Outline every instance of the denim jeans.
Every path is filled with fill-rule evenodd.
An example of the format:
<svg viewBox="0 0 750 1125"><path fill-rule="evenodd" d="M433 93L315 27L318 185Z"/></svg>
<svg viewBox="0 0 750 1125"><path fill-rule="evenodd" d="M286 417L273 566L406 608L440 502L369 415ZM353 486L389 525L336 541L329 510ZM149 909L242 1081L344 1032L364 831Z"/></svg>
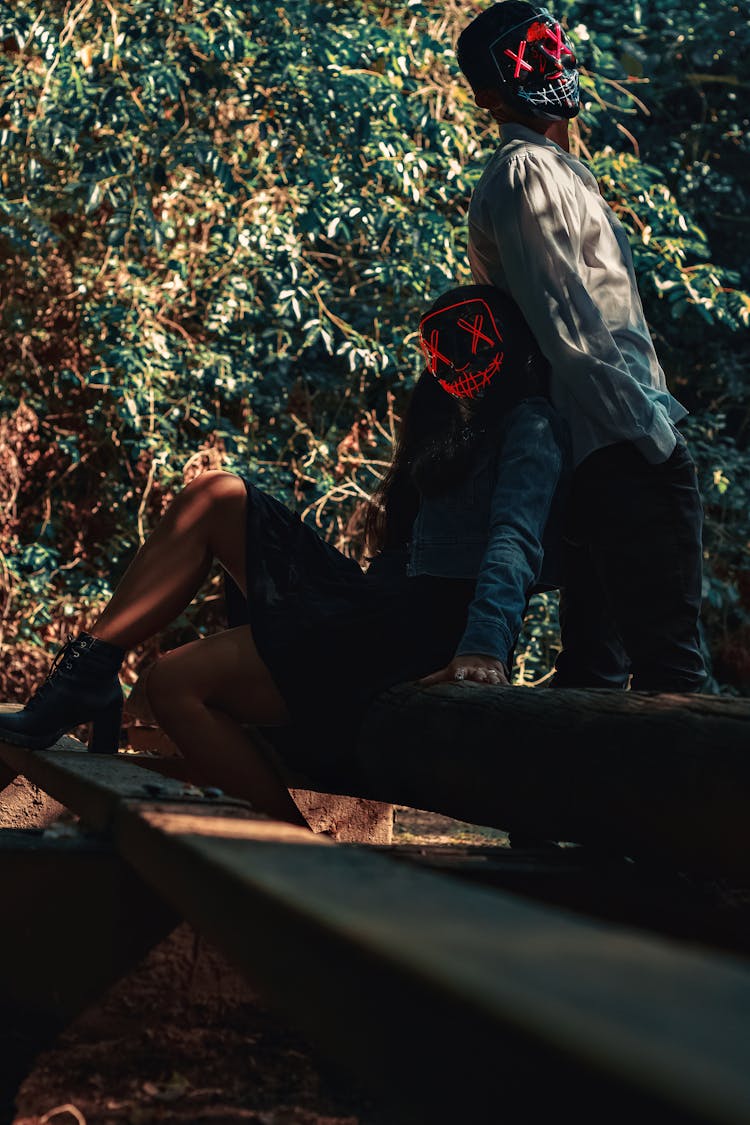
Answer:
<svg viewBox="0 0 750 1125"><path fill-rule="evenodd" d="M565 584L561 594L560 612L563 649L558 658L552 687L625 687L632 672L632 689L668 692L699 692L707 677L700 649L698 622L701 598L703 509L697 485L695 465L680 434L673 454L662 464L651 465L629 441L602 448L585 459L573 476L565 539Z"/></svg>

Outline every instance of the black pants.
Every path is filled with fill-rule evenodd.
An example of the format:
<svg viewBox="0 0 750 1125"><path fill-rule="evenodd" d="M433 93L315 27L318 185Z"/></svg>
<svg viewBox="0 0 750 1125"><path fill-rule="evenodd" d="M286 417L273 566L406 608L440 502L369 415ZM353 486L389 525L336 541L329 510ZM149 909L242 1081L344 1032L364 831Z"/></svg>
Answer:
<svg viewBox="0 0 750 1125"><path fill-rule="evenodd" d="M697 486L695 466L681 435L672 456L662 464L650 465L629 441L597 450L580 465L573 477L565 546L565 587L561 592L560 613L563 650L557 659L553 687L625 687L632 671L632 689L671 692L700 691L707 673L700 651L698 621L701 599L703 510Z"/></svg>

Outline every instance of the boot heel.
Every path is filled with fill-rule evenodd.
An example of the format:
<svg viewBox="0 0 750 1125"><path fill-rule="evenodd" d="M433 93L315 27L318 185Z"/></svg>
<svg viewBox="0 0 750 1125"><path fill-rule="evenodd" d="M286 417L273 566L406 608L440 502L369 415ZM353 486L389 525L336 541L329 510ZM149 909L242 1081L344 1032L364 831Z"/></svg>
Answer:
<svg viewBox="0 0 750 1125"><path fill-rule="evenodd" d="M91 729L88 745L88 751L97 754L114 754L118 752L123 708L123 700L119 699L101 712L92 720Z"/></svg>

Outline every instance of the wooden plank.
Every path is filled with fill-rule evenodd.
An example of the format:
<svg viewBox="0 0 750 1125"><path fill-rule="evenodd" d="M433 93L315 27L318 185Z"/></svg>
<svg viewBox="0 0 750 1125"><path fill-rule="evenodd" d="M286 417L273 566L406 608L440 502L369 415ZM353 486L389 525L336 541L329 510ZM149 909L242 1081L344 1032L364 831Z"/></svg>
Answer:
<svg viewBox="0 0 750 1125"><path fill-rule="evenodd" d="M605 845L628 855L656 856L680 866L748 875L750 865L750 700L688 695L652 695L624 692L503 688L473 684L438 685L430 688L405 683L382 694L369 709L360 733L357 758L363 774L362 796L442 813L470 822L529 833L541 838Z"/></svg>
<svg viewBox="0 0 750 1125"><path fill-rule="evenodd" d="M171 908L116 855L111 842L86 836L70 829L64 838L37 830L0 830L0 887L2 891L3 924L0 928L0 965L3 971L0 998L0 1121L15 1119L11 1109L16 1091L38 1051L48 1048L67 1023L107 987L127 972L180 921Z"/></svg>
<svg viewBox="0 0 750 1125"><path fill-rule="evenodd" d="M87 835L68 826L64 836L33 830L0 830L0 884L5 917L13 922L0 927L0 964L13 966L13 973L4 973L0 1005L24 1006L40 1018L64 1021L144 956L148 949L179 923L179 918L116 854L111 840Z"/></svg>
<svg viewBox="0 0 750 1125"><path fill-rule="evenodd" d="M87 752L80 753L81 744L70 737L60 741L66 748L62 750L32 751L0 742L0 761L14 769L82 818L89 827L97 831L105 831L112 824L119 801L127 799L147 801L198 802L207 800L200 789L186 782L159 775L158 778L135 763L135 755L94 755ZM223 795L220 800L208 801L212 805L250 810L249 804Z"/></svg>
<svg viewBox="0 0 750 1125"><path fill-rule="evenodd" d="M634 926L660 934L700 944L708 948L750 956L750 886L721 879L693 879L673 869L579 847L563 847L547 850L522 849L493 846L396 844L386 848L375 848L390 858L482 885L496 888L621 925Z"/></svg>
<svg viewBox="0 0 750 1125"><path fill-rule="evenodd" d="M596 1114L610 1122L631 1121L634 1113L649 1113L660 1121L746 1122L750 1116L750 971L746 962L701 952L588 920L392 862L365 849L331 844L300 829L275 824L239 808L211 810L207 801L145 800L140 768L119 760L53 752L15 760L36 781L40 773L82 813L101 823L106 810L118 853L181 914L201 929L239 965L271 1003L281 1009L317 1043L383 1089L397 1090L433 1120L497 1121L498 1105L534 1120L551 1100L575 1104L577 1115ZM91 796L103 790L100 806Z"/></svg>
<svg viewBox="0 0 750 1125"><path fill-rule="evenodd" d="M181 813L138 812L122 808L116 828L117 847L135 868L246 971L252 981L315 1039L363 1070L429 1101L431 1112L449 1117L468 1105L473 1120L496 1120L497 1105L525 1104L532 1120L546 1098L575 1097L576 1110L608 1106L606 1120L618 1120L621 1108L658 1110L660 1123L674 1113L712 1121L746 1121L750 1115L750 1075L747 1067L750 1032L750 971L747 964L602 925L388 861L361 849L326 849L258 839L258 826L212 824L207 835ZM545 1073L543 1089L528 1086L531 1074ZM369 1030L364 1037L355 1032L360 1022Z"/></svg>

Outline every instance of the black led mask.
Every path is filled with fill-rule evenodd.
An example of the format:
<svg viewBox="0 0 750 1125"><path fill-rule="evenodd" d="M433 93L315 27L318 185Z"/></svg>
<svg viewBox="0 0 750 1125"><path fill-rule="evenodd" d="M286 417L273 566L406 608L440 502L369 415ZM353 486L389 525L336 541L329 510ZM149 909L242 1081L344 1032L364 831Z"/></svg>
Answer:
<svg viewBox="0 0 750 1125"><path fill-rule="evenodd" d="M466 285L453 288L441 294L421 318L419 324L419 342L427 361L428 369L443 389L452 396L466 400L491 399L494 407L505 409L529 395L546 393L546 363L517 304L506 294L491 285Z"/></svg>
<svg viewBox="0 0 750 1125"><path fill-rule="evenodd" d="M480 398L493 377L500 371L504 360L503 338L487 301L482 298L462 299L428 314L421 320L419 332L420 344L428 362L429 368L440 384L449 394L464 398Z"/></svg>
<svg viewBox="0 0 750 1125"><path fill-rule="evenodd" d="M579 78L573 46L561 26L545 8L535 8L532 16L509 29L489 44L489 52L500 77L500 84L504 99L510 104L527 113L545 120L556 121L576 116L580 107Z"/></svg>

